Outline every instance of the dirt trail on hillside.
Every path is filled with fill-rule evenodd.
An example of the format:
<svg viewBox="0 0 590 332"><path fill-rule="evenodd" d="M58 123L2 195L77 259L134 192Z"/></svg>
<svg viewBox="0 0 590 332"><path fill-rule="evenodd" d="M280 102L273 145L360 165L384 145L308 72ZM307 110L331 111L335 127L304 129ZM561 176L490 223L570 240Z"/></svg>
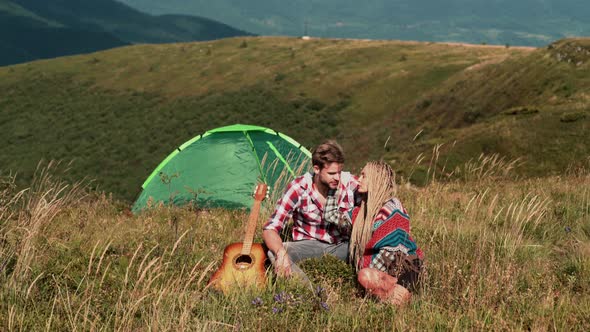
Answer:
<svg viewBox="0 0 590 332"><path fill-rule="evenodd" d="M504 45L496 45L470 44L466 43L450 42L439 42L439 44L444 44L454 46L472 47L483 48L495 48L493 49L503 48L514 49L528 51L533 51L538 49L538 47L526 46L511 46L507 47Z"/></svg>
<svg viewBox="0 0 590 332"><path fill-rule="evenodd" d="M480 63L475 64L464 69L465 71L469 71L476 70L489 65L494 64L500 63L507 59L511 55L507 54L502 55L493 57ZM485 45L475 44L461 43L450 42L446 43L440 43L446 45L473 48L488 48L499 49L506 48L506 46L498 45ZM509 49L516 49L521 51L530 52L538 49L537 47L521 46L510 46Z"/></svg>
<svg viewBox="0 0 590 332"><path fill-rule="evenodd" d="M475 64L464 69L464 71L468 71L477 70L483 67L493 64L501 63L509 57L509 55L504 55L502 56L498 56L488 60L486 60L480 63Z"/></svg>
<svg viewBox="0 0 590 332"><path fill-rule="evenodd" d="M504 48L520 50L527 51L533 51L538 49L538 47L530 46L511 46L501 45L479 44L475 44L456 42L443 42L437 41L433 42L425 41L403 40L395 40L373 39L367 39L345 38L329 38L327 39L342 40L352 41L369 42L378 42L387 43L392 42L406 44L434 44L454 46L460 46L474 48L487 48L500 49ZM309 37L305 40L318 39L323 39L318 37Z"/></svg>

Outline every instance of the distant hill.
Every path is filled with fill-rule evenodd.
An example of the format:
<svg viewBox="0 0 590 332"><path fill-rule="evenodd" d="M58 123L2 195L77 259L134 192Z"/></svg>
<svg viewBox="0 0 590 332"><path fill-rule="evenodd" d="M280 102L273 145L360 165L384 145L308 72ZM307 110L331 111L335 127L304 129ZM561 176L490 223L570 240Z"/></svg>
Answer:
<svg viewBox="0 0 590 332"><path fill-rule="evenodd" d="M72 0L50 1L22 0L0 0L0 51L0 65L4 65L74 54L87 53L137 43L159 43L206 40L251 34L209 19L185 15L170 15L154 16L145 14L118 2L110 0Z"/></svg>
<svg viewBox="0 0 590 332"><path fill-rule="evenodd" d="M364 1L342 0L324 0L320 1L302 0L283 1L269 0L236 1L228 0L207 1L203 0L170 0L166 1L146 0L120 0L131 6L153 14L176 13L189 13L210 18L262 35L277 35L300 36L306 32L313 36L337 38L399 39L404 40L436 41L520 45L543 46L555 40L566 37L590 35L590 21L586 18L590 12L590 2L578 0L434 0L413 1L409 0L370 0Z"/></svg>
<svg viewBox="0 0 590 332"><path fill-rule="evenodd" d="M204 42L128 46L95 53L10 66L0 68L0 172L17 172L23 181L30 179L40 159L73 160L72 177L78 180L86 176L96 179L95 184L119 198L132 200L151 171L171 152L183 143L209 129L236 123L261 125L283 132L309 148L326 138L335 138L346 148L347 168L356 171L368 159L385 159L403 176L418 185L434 172L442 176L458 176L457 170L482 154L524 162L514 173L528 177L562 173L590 163L590 98L590 39L565 39L543 48L531 48L435 43L263 37L240 37Z"/></svg>
<svg viewBox="0 0 590 332"><path fill-rule="evenodd" d="M0 12L0 44L4 51L0 53L0 65L4 65L30 61L42 58L50 58L74 54L87 53L130 44L119 39L108 32L83 30L61 26L50 26L28 17L12 16Z"/></svg>

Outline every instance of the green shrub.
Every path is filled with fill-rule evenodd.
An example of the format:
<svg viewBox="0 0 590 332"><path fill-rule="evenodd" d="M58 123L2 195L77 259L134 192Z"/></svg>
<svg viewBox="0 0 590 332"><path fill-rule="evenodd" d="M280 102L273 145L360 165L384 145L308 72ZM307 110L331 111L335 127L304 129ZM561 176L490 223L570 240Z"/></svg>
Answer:
<svg viewBox="0 0 590 332"><path fill-rule="evenodd" d="M275 82L279 82L283 80L287 77L286 74L282 73L277 73L274 78L274 79Z"/></svg>
<svg viewBox="0 0 590 332"><path fill-rule="evenodd" d="M506 110L502 112L502 114L507 115L515 115L534 114L539 113L539 109L533 106L516 106L518 107L513 107Z"/></svg>
<svg viewBox="0 0 590 332"><path fill-rule="evenodd" d="M318 100L312 99L310 99L307 104L306 107L306 108L310 110L317 111L321 110L326 107L326 104Z"/></svg>
<svg viewBox="0 0 590 332"><path fill-rule="evenodd" d="M562 122L568 123L569 122L573 122L586 118L586 112L582 111L573 111L571 112L566 112L561 115L560 120Z"/></svg>
<svg viewBox="0 0 590 332"><path fill-rule="evenodd" d="M428 99L423 99L417 104L416 108L420 110L428 108L432 103L432 100Z"/></svg>
<svg viewBox="0 0 590 332"><path fill-rule="evenodd" d="M482 115L480 111L475 109L469 109L471 110L466 110L463 114L463 121L469 124L471 124L475 123L478 118Z"/></svg>

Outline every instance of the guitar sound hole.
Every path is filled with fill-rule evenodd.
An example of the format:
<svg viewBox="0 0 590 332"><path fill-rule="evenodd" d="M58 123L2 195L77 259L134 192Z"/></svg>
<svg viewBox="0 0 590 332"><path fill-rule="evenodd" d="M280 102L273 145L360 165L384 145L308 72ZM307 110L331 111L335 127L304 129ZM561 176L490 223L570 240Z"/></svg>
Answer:
<svg viewBox="0 0 590 332"><path fill-rule="evenodd" d="M252 263L252 259L251 257L246 255L242 255L236 259L236 263L239 264L248 264L248 265Z"/></svg>
<svg viewBox="0 0 590 332"><path fill-rule="evenodd" d="M241 255L235 259L235 263L237 267L241 269L244 269L249 268L253 261L251 256L246 255Z"/></svg>

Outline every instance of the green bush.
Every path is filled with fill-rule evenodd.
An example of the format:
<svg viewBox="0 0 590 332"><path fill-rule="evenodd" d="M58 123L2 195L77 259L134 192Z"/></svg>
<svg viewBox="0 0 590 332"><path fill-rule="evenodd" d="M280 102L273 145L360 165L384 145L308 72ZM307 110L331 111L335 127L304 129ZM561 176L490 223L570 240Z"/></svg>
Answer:
<svg viewBox="0 0 590 332"><path fill-rule="evenodd" d="M482 115L480 111L475 109L469 109L471 110L466 110L463 114L463 121L469 124L471 124L475 123L478 118Z"/></svg>
<svg viewBox="0 0 590 332"><path fill-rule="evenodd" d="M279 82L283 80L287 77L286 74L282 73L277 73L274 78L274 79L275 82Z"/></svg>
<svg viewBox="0 0 590 332"><path fill-rule="evenodd" d="M315 111L319 111L325 108L326 106L326 104L318 100L312 99L310 99L307 104L306 107L307 109Z"/></svg>
<svg viewBox="0 0 590 332"><path fill-rule="evenodd" d="M573 122L586 118L586 112L582 111L574 111L570 112L567 112L562 114L559 121L567 123L572 122Z"/></svg>
<svg viewBox="0 0 590 332"><path fill-rule="evenodd" d="M536 107L532 106L516 106L518 107L513 107L506 110L502 112L502 114L507 115L515 115L534 114L539 113L540 110Z"/></svg>

